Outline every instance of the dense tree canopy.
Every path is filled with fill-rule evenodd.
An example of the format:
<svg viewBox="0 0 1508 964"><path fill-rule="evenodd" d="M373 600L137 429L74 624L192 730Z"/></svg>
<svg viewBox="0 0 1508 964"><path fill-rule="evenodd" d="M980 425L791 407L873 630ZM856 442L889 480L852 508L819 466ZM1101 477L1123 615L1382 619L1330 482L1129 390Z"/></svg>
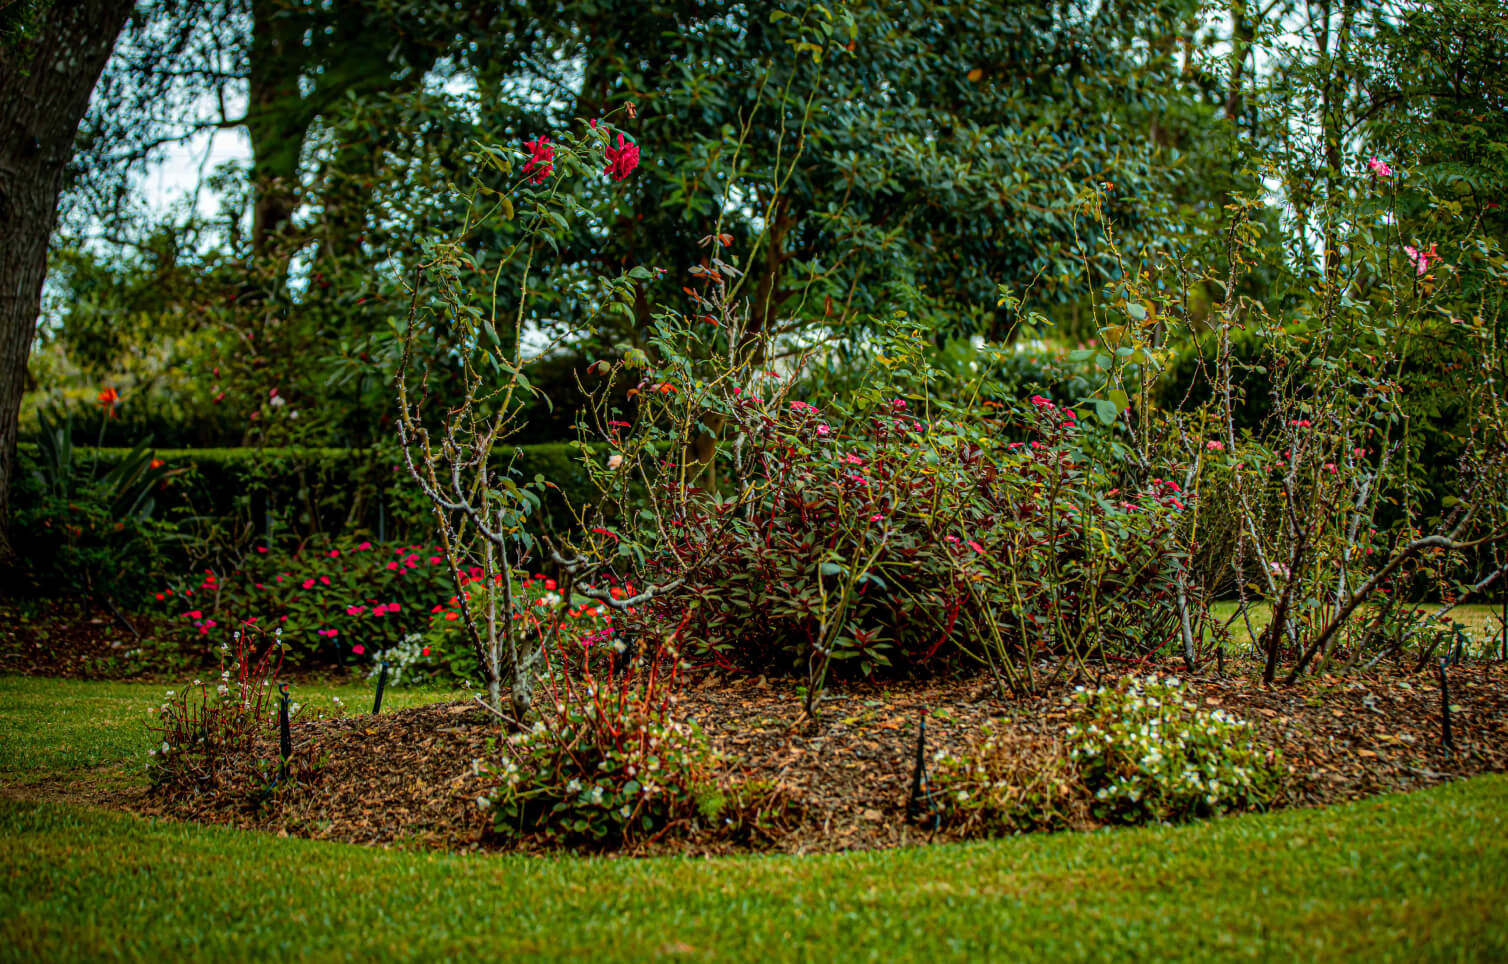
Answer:
<svg viewBox="0 0 1508 964"><path fill-rule="evenodd" d="M531 324L563 339L556 396L571 396L570 361L638 343L655 303L675 304L714 231L724 235L756 328L852 343L876 320L903 312L948 338L1014 338L1027 314L1039 311L1069 337L1092 337L1095 293L1129 266L1175 260L1194 272L1220 269L1226 206L1266 164L1282 205L1265 213L1272 239L1281 210L1298 219L1309 250L1325 250L1348 175L1373 151L1408 158L1412 185L1444 185L1501 224L1502 88L1492 40L1505 29L1494 4L1232 4L1213 12L1189 1L1137 4L1094 0L986 5L919 1L853 5L578 2L542 19L530 4L261 0L141 3L86 117L53 263L55 302L35 370L47 387L32 405L107 382L124 384L131 400L109 429L120 442L152 429L161 441L232 442L272 436L259 404L275 388L307 417L276 431L348 444L383 438L393 333L407 310L402 283L424 240L457 235L468 213L453 189L477 178L498 189L517 177L524 143L602 118L641 148L634 178L571 178L537 185L594 213L553 225L550 256L530 263ZM164 147L212 130L246 139L248 158L207 174L199 190L219 212L146 207L140 181ZM517 220L471 232L467 243L484 289L517 290L520 264L491 273L525 229ZM634 264L666 270L640 285L635 314L584 326L605 279ZM1295 284L1280 283L1271 264L1245 276L1243 294L1288 299L1326 259L1289 248ZM569 423L569 405L552 417L541 405L532 436L559 437ZM1187 308L1197 316L1219 292L1205 285ZM487 166L483 146L509 155L509 171ZM1107 254L1105 225L1128 263Z"/></svg>
<svg viewBox="0 0 1508 964"><path fill-rule="evenodd" d="M1191 209L1212 207L1219 174L1207 132L1223 93L1196 65L1195 5L890 3L852 7L682 3L566 5L546 20L527 4L229 2L203 7L145 4L91 114L72 208L74 229L127 242L110 256L59 254L74 295L59 336L73 364L107 358L130 335L120 316L148 318L154 338L148 408L218 434L204 405L241 378L222 402L242 419L256 409L252 389L321 397L334 438L361 442L372 428L349 414L378 402L385 377L371 337L385 335L401 314L400 278L416 254L415 239L455 233L465 216L447 187L479 172L467 156L480 144L508 147L606 115L643 151L637 178L573 185L581 203L610 213L561 225L550 265L536 265L538 322L559 325L584 354L636 336L654 302L674 295L680 282L642 293L637 319L616 331L576 331L597 279L632 263L661 267L678 280L705 255L696 242L716 229L730 236L757 327L856 335L870 318L906 310L946 335L1008 337L1017 319L995 305L997 284L1029 289L1038 304L1072 302L1105 269L1082 260L1100 226L1081 206L1088 190L1107 187L1115 199L1108 213L1122 230L1136 230L1151 198L1181 185ZM223 213L205 224L190 213L158 230L133 206L131 166L148 163L155 144L213 127L244 130L251 162L217 175ZM506 229L470 239L480 274L515 240ZM217 351L201 332L207 326L224 334ZM148 263L155 283L137 283Z"/></svg>

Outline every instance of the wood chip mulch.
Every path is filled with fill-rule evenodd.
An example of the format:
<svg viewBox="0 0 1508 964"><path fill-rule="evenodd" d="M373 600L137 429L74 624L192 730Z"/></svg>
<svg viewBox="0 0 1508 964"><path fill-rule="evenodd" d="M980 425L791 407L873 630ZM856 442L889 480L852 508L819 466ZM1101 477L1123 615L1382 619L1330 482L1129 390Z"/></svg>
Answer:
<svg viewBox="0 0 1508 964"><path fill-rule="evenodd" d="M1065 688L1030 699L1002 701L978 681L854 685L833 692L824 703L820 726L798 723L801 706L792 686L781 682L713 680L689 684L682 697L682 710L699 721L733 773L774 782L789 807L785 815L738 842L709 832L661 840L636 852L710 854L752 849L795 853L880 848L951 838L907 823L904 812L914 773L919 719L927 717L927 759L939 750L961 754L987 720L1021 737L1060 736L1066 725ZM479 707L459 703L296 725L294 755L324 759L310 781L281 798L254 808L244 798L167 798L138 790L115 796L115 805L148 814L215 822L285 834L369 844L447 849L537 849L532 844L505 844L487 832L488 816L475 802L489 787L474 767L499 732ZM1293 770L1279 807L1322 806L1388 792L1411 790L1483 772L1508 770L1508 666L1484 663L1450 669L1454 753L1442 749L1439 684L1433 675L1326 676L1291 686L1268 687L1245 675L1186 678L1197 699L1209 708L1221 707L1254 723L1265 739L1278 745Z"/></svg>
<svg viewBox="0 0 1508 964"><path fill-rule="evenodd" d="M0 601L0 675L41 676L82 679L128 679L142 676L145 656L157 659L177 648L156 643L174 629L167 620L136 614L128 619L100 604L70 602L47 602L28 610L10 602Z"/></svg>

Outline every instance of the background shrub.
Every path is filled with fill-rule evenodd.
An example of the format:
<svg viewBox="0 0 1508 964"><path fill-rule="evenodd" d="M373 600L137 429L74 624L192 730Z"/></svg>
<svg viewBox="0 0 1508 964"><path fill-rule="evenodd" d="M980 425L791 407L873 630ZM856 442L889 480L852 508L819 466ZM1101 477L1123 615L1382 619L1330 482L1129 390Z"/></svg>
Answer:
<svg viewBox="0 0 1508 964"><path fill-rule="evenodd" d="M430 507L417 495L398 456L384 449L270 448L163 449L151 452L171 485L154 494L155 516L179 522L189 533L197 529L219 541L235 538L295 546L316 537L363 534L378 540L412 541L434 530ZM547 443L499 449L499 465L511 458L514 477L530 479L539 474L553 483L543 508L543 522L563 521L566 502L579 506L595 494L574 443ZM30 481L17 493L18 511L47 515L37 500L43 496L46 450L35 442L18 446L19 478ZM86 477L103 477L131 461L131 448L75 449L76 471Z"/></svg>
<svg viewBox="0 0 1508 964"><path fill-rule="evenodd" d="M333 543L292 552L257 547L242 560L242 567L221 573L206 569L156 593L157 602L192 632L219 644L240 629L280 630L290 659L298 663L365 664L367 654L395 647L406 636L427 629L430 610L450 595L450 575L444 557L434 545L379 546L366 541Z"/></svg>
<svg viewBox="0 0 1508 964"><path fill-rule="evenodd" d="M182 475L160 460L144 441L103 465L89 456L96 450L76 447L73 419L41 413L42 439L20 466L13 535L27 578L41 594L59 596L74 591L129 599L147 588L179 548L181 534L176 524L165 517L162 503L172 499Z"/></svg>
<svg viewBox="0 0 1508 964"><path fill-rule="evenodd" d="M573 657L588 659L596 653L613 652L616 638L612 617L603 606L581 597L566 602L560 595L556 581L541 573L521 579L513 588L515 629L544 644L553 627L558 625L559 638L554 643ZM413 666L428 677L469 680L476 676L476 654L465 631L459 597L453 595L429 610L429 627L419 638L420 658ZM485 620L489 607L489 597L495 594L498 618L507 618L507 610L500 592L478 573L467 575L465 597L474 619Z"/></svg>
<svg viewBox="0 0 1508 964"><path fill-rule="evenodd" d="M853 414L826 412L798 400L782 408L749 398L738 414L754 504L738 504L709 492L675 523L675 559L701 559L681 587L651 608L651 623L687 619L682 634L691 653L750 671L788 672L816 658L832 659L839 673L926 672L935 660L1021 661L1038 653L1143 653L1164 646L1176 633L1175 576L1185 559L1175 536L1184 507L1176 483L1158 479L1135 495L1110 488L1082 462L1076 416L1040 397L1016 412L967 422L912 413L908 400L895 397ZM659 560L667 577L677 562Z"/></svg>

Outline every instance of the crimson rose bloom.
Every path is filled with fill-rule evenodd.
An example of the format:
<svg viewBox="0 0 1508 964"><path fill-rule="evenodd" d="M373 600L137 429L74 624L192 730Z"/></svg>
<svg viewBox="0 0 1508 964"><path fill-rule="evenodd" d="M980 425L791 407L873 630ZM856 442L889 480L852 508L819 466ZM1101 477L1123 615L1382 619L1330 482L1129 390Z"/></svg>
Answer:
<svg viewBox="0 0 1508 964"><path fill-rule="evenodd" d="M525 147L530 151L531 157L525 164L523 170L524 174L531 175L531 182L537 184L544 182L553 172L554 147L548 143L548 137L540 136L533 140L525 142Z"/></svg>
<svg viewBox="0 0 1508 964"><path fill-rule="evenodd" d="M639 147L635 144L626 140L624 135L620 133L617 140L617 147L608 146L605 153L609 163L604 172L616 180L623 180L638 165L640 153Z"/></svg>

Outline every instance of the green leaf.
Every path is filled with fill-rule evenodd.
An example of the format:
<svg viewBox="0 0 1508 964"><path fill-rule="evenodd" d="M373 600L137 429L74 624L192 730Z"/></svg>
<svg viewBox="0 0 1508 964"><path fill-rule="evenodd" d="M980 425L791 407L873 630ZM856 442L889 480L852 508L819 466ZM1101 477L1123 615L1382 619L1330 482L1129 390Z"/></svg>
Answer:
<svg viewBox="0 0 1508 964"><path fill-rule="evenodd" d="M1113 425L1119 409L1113 402L1102 399L1094 399L1093 403L1097 417L1103 425Z"/></svg>

